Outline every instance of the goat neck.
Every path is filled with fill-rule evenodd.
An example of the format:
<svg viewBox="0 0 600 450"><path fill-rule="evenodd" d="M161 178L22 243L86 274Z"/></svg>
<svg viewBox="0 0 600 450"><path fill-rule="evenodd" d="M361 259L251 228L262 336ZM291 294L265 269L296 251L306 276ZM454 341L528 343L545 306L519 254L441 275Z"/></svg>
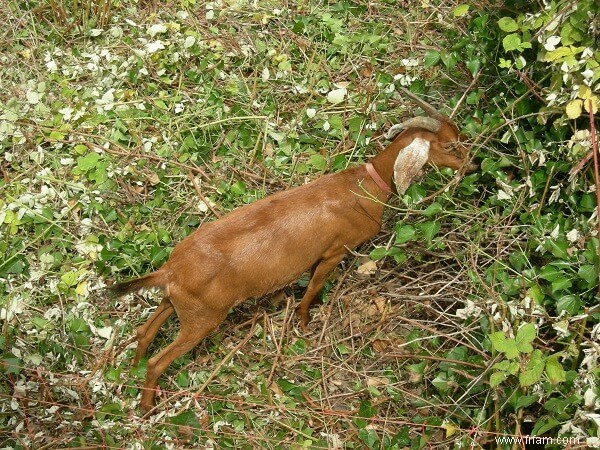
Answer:
<svg viewBox="0 0 600 450"><path fill-rule="evenodd" d="M370 160L370 162L384 182L396 192L397 188L393 182L394 172L394 166L400 152L410 144L415 138L420 137L429 140L435 139L435 135L427 130L419 129L408 129L399 134L386 148ZM387 200L390 194L384 191L378 187Z"/></svg>

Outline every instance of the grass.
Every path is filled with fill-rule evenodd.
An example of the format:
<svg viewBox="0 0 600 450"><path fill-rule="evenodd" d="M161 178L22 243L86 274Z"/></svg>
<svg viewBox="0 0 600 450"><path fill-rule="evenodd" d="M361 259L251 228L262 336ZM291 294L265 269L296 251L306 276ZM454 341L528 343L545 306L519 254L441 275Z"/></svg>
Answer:
<svg viewBox="0 0 600 450"><path fill-rule="evenodd" d="M583 69L597 70L593 54L562 84L547 73L563 63L556 55L540 59L526 48L507 51L503 33L518 34L521 47L532 30L513 2L490 16L486 9L453 2L219 2L204 5L187 0L143 6L127 1L87 5L55 0L42 3L12 2L0 12L6 30L0 33L0 266L0 441L2 448L450 448L479 447L516 448L517 444L497 443L495 438L530 434L572 438L571 449L597 443L598 363L598 241L595 232L593 178L587 164L568 177L590 148L586 117L568 119L564 107L571 99ZM308 280L304 277L278 297L251 300L235 308L224 323L193 351L176 361L161 379L157 415L141 419L136 410L146 365L130 366L135 347L126 343L159 302L155 292L113 300L103 290L112 281L146 273L162 264L175 244L203 223L263 196L363 162L386 144L381 135L390 125L414 114L414 106L397 90L408 85L454 119L469 136L480 172L464 176L433 169L401 198L390 201L381 235L354 251L333 273L307 332L301 332L292 311ZM593 25L583 31L561 23L563 43L573 32L574 46L592 46ZM178 331L176 319L167 321L150 352L166 346ZM339 104L327 100L328 92L344 88L347 94ZM559 96L555 106L545 99L554 91ZM567 10L560 1L548 15ZM518 69L521 54L530 64ZM502 345L518 348L514 357ZM546 38L543 25L533 31Z"/></svg>

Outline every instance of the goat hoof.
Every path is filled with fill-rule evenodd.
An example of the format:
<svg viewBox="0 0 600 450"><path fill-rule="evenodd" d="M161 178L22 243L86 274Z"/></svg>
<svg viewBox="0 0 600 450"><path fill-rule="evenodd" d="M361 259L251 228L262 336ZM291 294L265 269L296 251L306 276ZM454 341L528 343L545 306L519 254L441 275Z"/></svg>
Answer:
<svg viewBox="0 0 600 450"><path fill-rule="evenodd" d="M297 315L298 315L300 319L300 324L299 322L300 328L304 331L306 331L308 324L310 320L309 312L298 306L295 311Z"/></svg>
<svg viewBox="0 0 600 450"><path fill-rule="evenodd" d="M305 332L307 331L309 322L310 322L310 319L307 313L306 316L301 316L301 319L299 324L302 331Z"/></svg>

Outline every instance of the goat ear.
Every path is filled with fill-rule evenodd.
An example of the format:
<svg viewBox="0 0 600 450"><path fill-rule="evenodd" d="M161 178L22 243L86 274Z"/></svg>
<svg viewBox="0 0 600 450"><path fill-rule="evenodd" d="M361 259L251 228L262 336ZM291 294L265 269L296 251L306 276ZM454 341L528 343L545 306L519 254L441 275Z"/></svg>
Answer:
<svg viewBox="0 0 600 450"><path fill-rule="evenodd" d="M429 157L430 141L417 137L407 146L400 150L394 165L394 180L398 194L403 195L408 188L413 179L419 174L423 167L427 162Z"/></svg>

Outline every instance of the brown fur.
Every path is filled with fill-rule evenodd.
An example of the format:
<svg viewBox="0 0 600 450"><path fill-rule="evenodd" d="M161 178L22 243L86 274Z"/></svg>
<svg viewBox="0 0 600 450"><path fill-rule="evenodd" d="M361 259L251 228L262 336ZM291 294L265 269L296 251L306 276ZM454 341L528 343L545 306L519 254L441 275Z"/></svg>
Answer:
<svg viewBox="0 0 600 450"><path fill-rule="evenodd" d="M133 363L137 364L167 318L175 311L180 319L180 331L176 340L148 361L146 381L142 392L141 409L147 412L152 409L158 378L175 359L195 346L224 320L230 308L248 298L261 296L290 284L306 271L311 269L311 278L303 298L296 310L303 328L309 323L309 307L314 303L327 276L350 250L377 234L380 230L384 204L388 196L373 180L363 165L321 177L308 184L275 194L235 210L216 221L204 224L175 247L170 258L159 270L141 278L112 286L112 291L118 295L153 286L159 287L165 292L162 302L144 325L137 330L138 345ZM458 141L458 132L451 122L445 121L437 133L415 128L404 131L371 162L384 181L391 186L394 163L399 152L417 136L430 141L429 163L458 170L464 163L467 151L461 147L458 155L447 152L445 145Z"/></svg>

